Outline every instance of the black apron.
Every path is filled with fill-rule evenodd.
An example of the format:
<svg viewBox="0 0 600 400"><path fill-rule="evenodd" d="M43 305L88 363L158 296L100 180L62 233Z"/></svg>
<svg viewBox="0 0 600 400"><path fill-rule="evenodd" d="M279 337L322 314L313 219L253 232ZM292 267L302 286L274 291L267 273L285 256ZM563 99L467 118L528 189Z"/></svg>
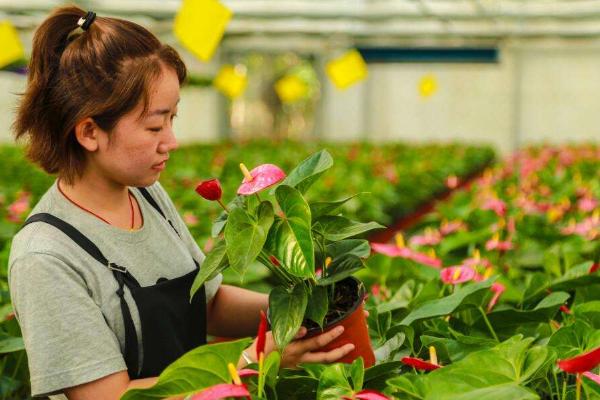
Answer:
<svg viewBox="0 0 600 400"><path fill-rule="evenodd" d="M53 225L68 236L100 263L111 270L118 284L118 289L116 293L119 297L124 321L125 333L125 347L124 356L130 379L137 379L157 376L170 364L185 353L201 345L206 344L206 300L205 287L203 286L196 292L191 302L189 298L190 290L199 268L198 262L194 259L195 269L189 273L174 279L160 278L155 285L142 287L126 268L113 263L106 259L94 243L70 224L48 213L40 213L30 216L23 225L40 221ZM139 364L138 339L128 305L124 297L124 286L128 288L137 306L141 323L141 331L143 355L143 364ZM158 205L145 188L138 188L144 197L153 207L170 225L178 236L181 237L170 220L167 219Z"/></svg>

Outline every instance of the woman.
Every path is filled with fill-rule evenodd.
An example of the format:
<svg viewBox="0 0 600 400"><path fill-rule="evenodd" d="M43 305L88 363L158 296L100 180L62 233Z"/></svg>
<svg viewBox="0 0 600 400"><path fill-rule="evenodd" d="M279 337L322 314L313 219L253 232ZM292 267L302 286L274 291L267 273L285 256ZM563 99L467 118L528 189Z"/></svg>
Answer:
<svg viewBox="0 0 600 400"><path fill-rule="evenodd" d="M35 32L27 88L19 106L14 126L17 139L28 137L27 157L58 178L34 208L24 226L14 238L9 259L9 281L15 313L21 327L28 357L33 395L58 395L72 399L116 399L129 388L152 386L164 368L188 350L205 343L206 334L235 337L254 335L259 321L259 310L267 309L266 295L221 284L221 275L208 282L189 303L189 289L204 257L158 179L177 143L172 127L187 69L176 52L139 25L124 20L98 17L73 6L55 10ZM349 344L328 352L317 351L340 334L340 329L309 339L300 339L306 331L303 327L283 355L283 366L293 366L300 362L333 362L353 349ZM253 361L254 344L242 354L238 367ZM267 353L275 348L270 333L267 337Z"/></svg>

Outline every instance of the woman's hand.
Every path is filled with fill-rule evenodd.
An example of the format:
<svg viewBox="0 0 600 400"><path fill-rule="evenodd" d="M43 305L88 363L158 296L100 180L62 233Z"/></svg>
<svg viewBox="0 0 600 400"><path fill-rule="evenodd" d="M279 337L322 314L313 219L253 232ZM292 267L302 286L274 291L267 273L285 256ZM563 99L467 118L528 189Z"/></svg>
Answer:
<svg viewBox="0 0 600 400"><path fill-rule="evenodd" d="M301 339L306 335L307 331L306 327L301 327L296 336L294 341L288 344L283 353L281 363L281 367L288 368L294 368L300 363L331 363L338 360L350 352L354 349L354 344L347 344L329 351L318 351L322 348L341 335L344 330L344 326L339 326L329 331L307 339ZM265 357L271 352L277 349L271 331L266 332L265 351ZM256 339L251 346L245 351L252 361L256 361Z"/></svg>

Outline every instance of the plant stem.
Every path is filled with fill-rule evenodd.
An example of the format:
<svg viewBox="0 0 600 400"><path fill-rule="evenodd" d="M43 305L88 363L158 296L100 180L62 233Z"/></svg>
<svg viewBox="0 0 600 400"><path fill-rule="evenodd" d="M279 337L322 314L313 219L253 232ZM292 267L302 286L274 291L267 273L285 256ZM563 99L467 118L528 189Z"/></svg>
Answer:
<svg viewBox="0 0 600 400"><path fill-rule="evenodd" d="M582 380L581 375L579 372L576 376L576 400L580 400L581 398L581 388Z"/></svg>
<svg viewBox="0 0 600 400"><path fill-rule="evenodd" d="M225 204L220 200L221 199L217 200L217 201L227 214L228 212L229 214L229 210Z"/></svg>
<svg viewBox="0 0 600 400"><path fill-rule="evenodd" d="M18 372L23 356L24 351L20 351L17 357L17 361L13 373L11 374L11 378L15 378Z"/></svg>
<svg viewBox="0 0 600 400"><path fill-rule="evenodd" d="M499 342L499 340L491 324L488 319L486 314L482 307L478 307L479 310L488 328L494 339L498 342Z"/></svg>
<svg viewBox="0 0 600 400"><path fill-rule="evenodd" d="M262 201L257 191L255 194L255 195L257 198L259 202L259 205Z"/></svg>

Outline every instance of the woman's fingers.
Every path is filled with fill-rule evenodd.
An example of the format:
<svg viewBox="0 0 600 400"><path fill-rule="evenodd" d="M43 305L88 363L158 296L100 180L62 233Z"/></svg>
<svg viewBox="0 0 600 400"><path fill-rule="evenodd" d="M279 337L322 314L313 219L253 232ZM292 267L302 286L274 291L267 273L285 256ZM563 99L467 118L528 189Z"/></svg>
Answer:
<svg viewBox="0 0 600 400"><path fill-rule="evenodd" d="M344 330L344 326L339 326L329 331L309 339L302 340L298 342L299 348L299 352L303 353L320 349L328 344L336 338L341 335Z"/></svg>
<svg viewBox="0 0 600 400"><path fill-rule="evenodd" d="M301 362L316 363L331 363L336 361L352 351L355 347L354 344L349 343L342 346L327 352L323 352L305 353L301 358Z"/></svg>
<svg viewBox="0 0 600 400"><path fill-rule="evenodd" d="M306 335L307 331L307 328L303 326L299 329L299 331L298 332L294 338L296 340L301 338Z"/></svg>

